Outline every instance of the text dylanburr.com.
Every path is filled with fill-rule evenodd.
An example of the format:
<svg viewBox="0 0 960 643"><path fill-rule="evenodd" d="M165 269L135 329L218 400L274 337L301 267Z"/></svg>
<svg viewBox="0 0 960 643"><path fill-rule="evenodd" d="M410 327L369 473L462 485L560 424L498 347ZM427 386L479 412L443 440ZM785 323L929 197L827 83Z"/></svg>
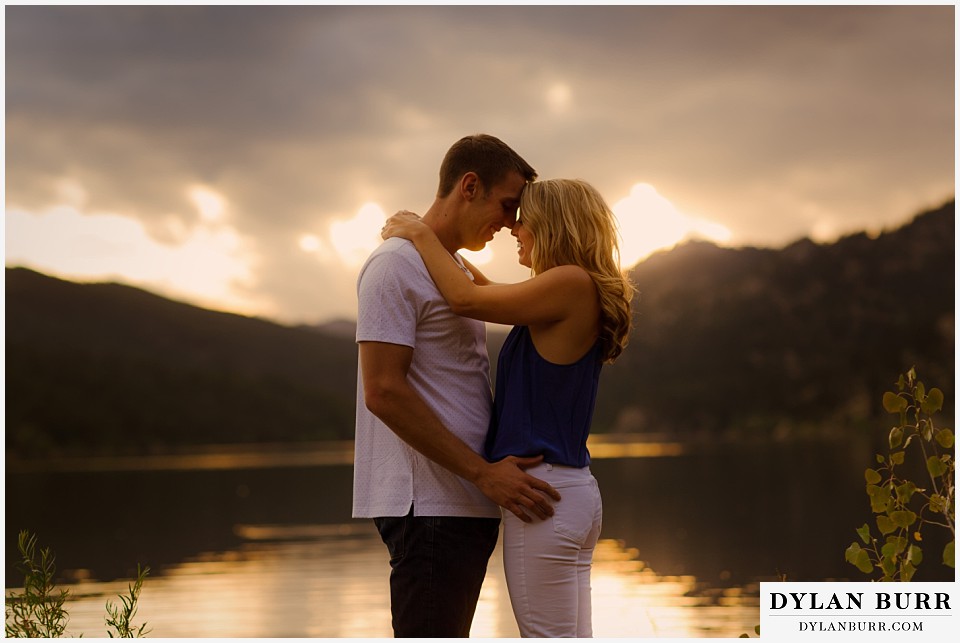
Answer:
<svg viewBox="0 0 960 643"><path fill-rule="evenodd" d="M876 640L881 637L903 641L928 640L952 640L960 624L954 616L960 596L955 582L823 582L811 583L789 582L763 582L761 586L760 638L774 641L823 640L826 635L838 640Z"/></svg>

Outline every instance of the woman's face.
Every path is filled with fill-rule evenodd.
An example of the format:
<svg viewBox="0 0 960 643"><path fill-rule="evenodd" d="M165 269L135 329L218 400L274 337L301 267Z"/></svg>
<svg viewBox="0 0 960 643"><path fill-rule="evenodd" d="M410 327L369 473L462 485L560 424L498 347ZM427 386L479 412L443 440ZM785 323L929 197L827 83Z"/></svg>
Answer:
<svg viewBox="0 0 960 643"><path fill-rule="evenodd" d="M533 236L527 228L523 225L522 221L518 218L511 231L512 236L517 237L518 247L518 262L522 265L529 268L532 268L531 255L534 244L534 240Z"/></svg>

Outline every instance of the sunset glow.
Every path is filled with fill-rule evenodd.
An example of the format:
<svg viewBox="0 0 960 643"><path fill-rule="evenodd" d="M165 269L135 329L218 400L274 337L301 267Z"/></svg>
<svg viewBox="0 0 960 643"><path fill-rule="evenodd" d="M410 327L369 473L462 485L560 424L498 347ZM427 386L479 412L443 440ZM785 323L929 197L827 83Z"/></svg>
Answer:
<svg viewBox="0 0 960 643"><path fill-rule="evenodd" d="M625 267L632 266L657 250L668 249L689 238L701 238L720 243L728 241L731 237L731 231L720 224L686 215L680 211L666 198L659 194L653 186L645 183L639 183L633 186L629 195L613 204L612 208L619 221L621 236L621 264Z"/></svg>
<svg viewBox="0 0 960 643"><path fill-rule="evenodd" d="M335 252L342 262L350 266L360 267L367 257L382 241L379 233L387 216L378 204L368 202L362 205L354 217L346 220L336 219L329 224L329 235Z"/></svg>
<svg viewBox="0 0 960 643"><path fill-rule="evenodd" d="M494 258L494 252L490 245L494 242L489 242L484 248L478 251L461 250L459 253L475 266L483 266L489 264ZM505 236L507 232L505 229L496 235L499 237ZM515 247L515 243L510 243L511 248Z"/></svg>
<svg viewBox="0 0 960 643"><path fill-rule="evenodd" d="M189 197L197 208L202 220L209 222L215 222L220 220L224 215L226 208L226 201L222 196L213 190L203 186L198 185L191 187L188 191Z"/></svg>
<svg viewBox="0 0 960 643"><path fill-rule="evenodd" d="M566 111L571 103L572 93L570 86L565 83L560 82L552 85L547 92L547 103L551 111L555 113L561 113Z"/></svg>
<svg viewBox="0 0 960 643"><path fill-rule="evenodd" d="M239 233L228 225L208 223L191 228L179 224L176 243L164 243L151 236L143 225L135 219L115 214L86 214L63 205L38 214L9 209L6 214L6 265L19 265L78 280L122 280L129 283L215 308L253 314L269 310L265 303L237 290L252 284L256 258Z"/></svg>
<svg viewBox="0 0 960 643"><path fill-rule="evenodd" d="M299 247L305 252L311 253L316 252L322 248L322 241L316 236L312 234L304 234L299 238L298 243Z"/></svg>

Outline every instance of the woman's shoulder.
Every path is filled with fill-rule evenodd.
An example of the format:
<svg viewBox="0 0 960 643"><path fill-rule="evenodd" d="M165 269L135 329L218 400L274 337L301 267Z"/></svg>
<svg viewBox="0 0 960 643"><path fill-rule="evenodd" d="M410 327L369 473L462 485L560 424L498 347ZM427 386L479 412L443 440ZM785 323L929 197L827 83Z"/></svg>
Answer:
<svg viewBox="0 0 960 643"><path fill-rule="evenodd" d="M579 265L569 264L549 268L538 276L559 282L569 286L594 287L594 282L593 278L587 270Z"/></svg>

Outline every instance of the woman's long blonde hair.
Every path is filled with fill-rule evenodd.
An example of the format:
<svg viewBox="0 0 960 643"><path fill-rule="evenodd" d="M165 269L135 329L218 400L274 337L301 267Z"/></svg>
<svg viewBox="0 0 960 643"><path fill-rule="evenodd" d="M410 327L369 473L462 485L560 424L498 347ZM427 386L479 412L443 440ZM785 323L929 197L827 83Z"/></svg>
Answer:
<svg viewBox="0 0 960 643"><path fill-rule="evenodd" d="M614 214L596 189L585 181L574 179L552 179L529 183L523 190L520 207L520 220L535 239L531 255L531 267L535 275L560 265L576 265L585 269L593 279L598 289L601 311L600 338L605 362L612 363L621 353L628 343L632 320L630 304L636 290L621 270L619 259L618 227Z"/></svg>

